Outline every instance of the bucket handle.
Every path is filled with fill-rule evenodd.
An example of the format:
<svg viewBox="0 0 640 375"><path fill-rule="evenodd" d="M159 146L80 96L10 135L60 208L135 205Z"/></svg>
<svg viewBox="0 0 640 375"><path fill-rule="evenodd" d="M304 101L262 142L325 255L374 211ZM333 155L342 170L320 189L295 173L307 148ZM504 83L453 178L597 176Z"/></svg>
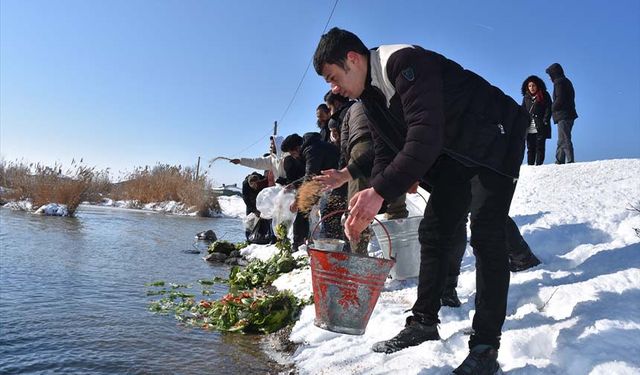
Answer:
<svg viewBox="0 0 640 375"><path fill-rule="evenodd" d="M315 225L313 229L310 233L309 238L307 241L307 245L309 245L309 241L313 238L313 235L316 231L322 222L329 218L330 218L339 214L348 213L350 211L346 209L344 210L338 210L330 213L326 215ZM374 220L380 225L388 239L389 247L389 259L394 259L391 254L392 254L392 247L391 238L387 229L381 221L374 217Z"/></svg>

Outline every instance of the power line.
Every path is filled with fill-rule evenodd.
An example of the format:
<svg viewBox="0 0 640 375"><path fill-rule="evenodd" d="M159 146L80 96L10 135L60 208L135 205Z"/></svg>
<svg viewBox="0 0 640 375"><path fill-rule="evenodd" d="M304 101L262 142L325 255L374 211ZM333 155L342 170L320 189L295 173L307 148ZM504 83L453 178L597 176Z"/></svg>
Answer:
<svg viewBox="0 0 640 375"><path fill-rule="evenodd" d="M290 101L282 115L279 121L280 124L285 117L294 101L302 85L310 67L313 61L313 55L309 61L299 82ZM339 0L336 0L321 34L325 34L327 28L336 8L337 4Z"/></svg>
<svg viewBox="0 0 640 375"><path fill-rule="evenodd" d="M280 118L281 119L277 122L281 125L282 121L287 114L289 110L296 98L303 83L305 79L309 69L313 61L313 55L309 61L289 103ZM335 0L334 4L321 34L325 34L325 33L333 15L336 8L339 0ZM249 149L270 135L271 135L271 131L261 137L250 145L245 148L237 153L235 154L238 155L245 151Z"/></svg>

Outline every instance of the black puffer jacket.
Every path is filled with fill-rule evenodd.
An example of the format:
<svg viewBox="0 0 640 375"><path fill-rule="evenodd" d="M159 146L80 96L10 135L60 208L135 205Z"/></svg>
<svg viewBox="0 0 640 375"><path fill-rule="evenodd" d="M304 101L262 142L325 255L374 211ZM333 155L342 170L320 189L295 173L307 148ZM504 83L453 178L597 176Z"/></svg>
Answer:
<svg viewBox="0 0 640 375"><path fill-rule="evenodd" d="M575 105L575 92L571 81L565 77L563 69L560 64L554 63L547 68L546 72L550 77L554 85L553 94L552 112L554 123L564 120L575 120L578 116Z"/></svg>
<svg viewBox="0 0 640 375"><path fill-rule="evenodd" d="M484 166L506 176L517 178L524 153L525 139L529 116L518 103L475 73L464 69L458 64L434 52L415 46L383 46L371 51L369 71L371 80L366 86L361 98L371 122L372 135L375 146L375 159L371 184L384 199L389 201L406 192L413 183L423 179L440 155L447 154L467 165Z"/></svg>
<svg viewBox="0 0 640 375"><path fill-rule="evenodd" d="M305 164L305 175L310 176L319 175L322 170L333 169L338 167L339 152L338 148L331 143L322 141L320 133L310 132L303 135L303 143L301 147L301 151Z"/></svg>
<svg viewBox="0 0 640 375"><path fill-rule="evenodd" d="M551 112L551 100L548 92L544 91L543 94L543 99L541 102L537 102L534 97L527 93L523 96L522 107L528 112L535 123L536 129L539 135L543 135L547 139L551 139L551 128L550 124Z"/></svg>

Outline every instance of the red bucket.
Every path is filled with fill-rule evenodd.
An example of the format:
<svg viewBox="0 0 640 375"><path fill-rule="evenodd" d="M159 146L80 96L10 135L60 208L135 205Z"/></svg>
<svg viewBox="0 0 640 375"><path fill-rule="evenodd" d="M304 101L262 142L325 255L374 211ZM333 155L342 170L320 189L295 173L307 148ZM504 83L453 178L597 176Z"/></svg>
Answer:
<svg viewBox="0 0 640 375"><path fill-rule="evenodd" d="M309 243L308 248L312 277L312 283L316 316L314 322L316 326L334 332L356 335L363 335L367 325L389 273L395 262L394 258L387 259L370 257L358 254L314 248L314 243ZM323 220L346 211L338 211L326 216ZM385 226L376 219L387 235ZM321 223L318 223L312 232L311 237ZM389 254L391 254L391 241L389 237Z"/></svg>

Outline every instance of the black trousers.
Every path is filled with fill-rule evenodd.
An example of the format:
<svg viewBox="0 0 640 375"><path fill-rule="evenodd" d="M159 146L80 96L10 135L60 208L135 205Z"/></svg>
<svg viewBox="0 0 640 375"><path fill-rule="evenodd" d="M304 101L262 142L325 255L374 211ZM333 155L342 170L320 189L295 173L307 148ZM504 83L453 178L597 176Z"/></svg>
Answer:
<svg viewBox="0 0 640 375"><path fill-rule="evenodd" d="M527 134L526 142L527 146L527 165L542 165L544 162L545 154L546 138L538 133L534 133L532 134Z"/></svg>
<svg viewBox="0 0 640 375"><path fill-rule="evenodd" d="M293 225L293 252L297 251L297 247L305 243L309 236L309 230L310 232L309 224L310 226L308 217L306 213L298 212L294 220Z"/></svg>
<svg viewBox="0 0 640 375"><path fill-rule="evenodd" d="M501 330L505 318L509 279L508 259L505 242L505 225L515 186L514 180L483 167L468 167L447 156L441 156L428 173L427 178L432 190L419 230L419 238L421 245L421 254L418 295L412 311L427 324L437 323L441 297L450 266L451 252L455 250L456 242L456 233L470 211L472 237L471 242L476 258L476 311L472 325L474 332L469 341L470 348L480 344L487 344L499 349Z"/></svg>
<svg viewBox="0 0 640 375"><path fill-rule="evenodd" d="M450 254L448 277L457 277L460 273L460 268L466 247L467 242L466 219L457 229L454 241L453 250ZM530 252L530 248L522 236L517 225L511 217L507 217L505 228L506 249L508 254L513 256L514 255Z"/></svg>

